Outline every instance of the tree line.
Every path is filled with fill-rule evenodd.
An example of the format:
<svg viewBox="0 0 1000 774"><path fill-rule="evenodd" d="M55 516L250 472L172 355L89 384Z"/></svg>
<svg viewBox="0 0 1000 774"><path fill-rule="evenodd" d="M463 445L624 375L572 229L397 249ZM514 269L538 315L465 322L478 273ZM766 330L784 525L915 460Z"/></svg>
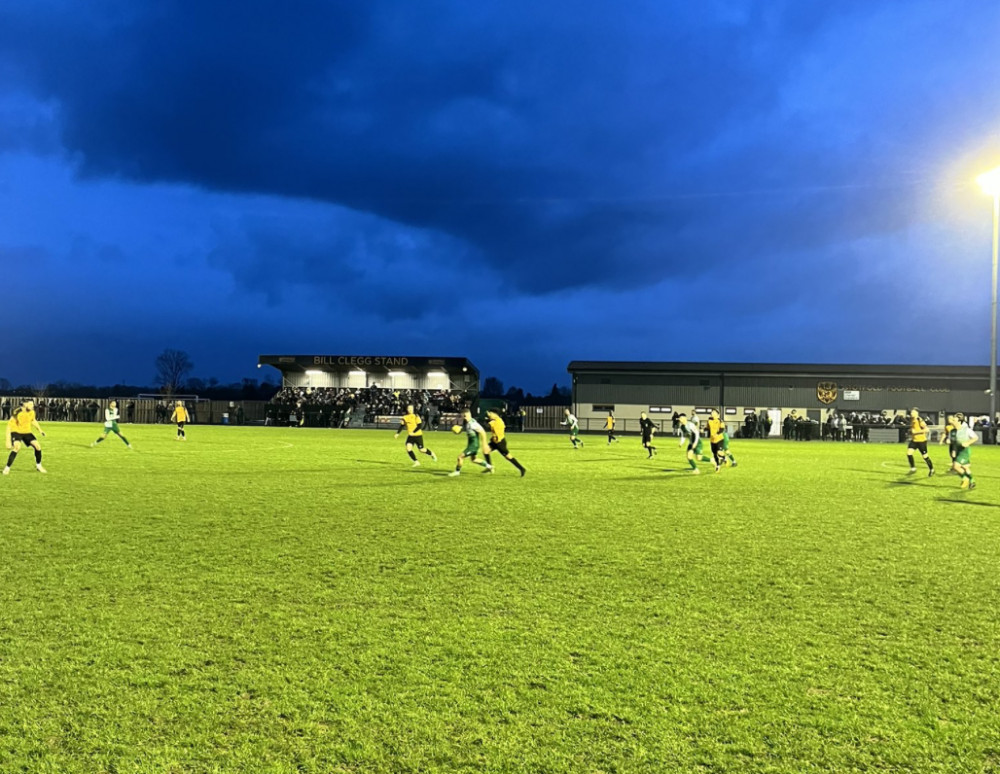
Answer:
<svg viewBox="0 0 1000 774"><path fill-rule="evenodd" d="M38 397L97 398L112 396L128 396L146 393L157 393L167 397L180 394L193 395L214 400L251 400L266 401L271 399L280 387L266 375L264 379L244 378L235 382L223 383L215 377L203 378L191 376L194 366L189 355L182 350L166 349L155 358L155 373L151 384L137 384L89 385L77 382L61 380L52 383L15 385L8 379L0 377L0 394Z"/></svg>

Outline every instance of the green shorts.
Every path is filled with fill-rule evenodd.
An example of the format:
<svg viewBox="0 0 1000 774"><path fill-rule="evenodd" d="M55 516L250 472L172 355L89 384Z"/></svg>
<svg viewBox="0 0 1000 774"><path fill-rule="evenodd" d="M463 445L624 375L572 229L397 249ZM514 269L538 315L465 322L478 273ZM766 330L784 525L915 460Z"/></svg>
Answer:
<svg viewBox="0 0 1000 774"><path fill-rule="evenodd" d="M959 448L953 461L958 465L967 466L971 464L971 453L969 447Z"/></svg>
<svg viewBox="0 0 1000 774"><path fill-rule="evenodd" d="M476 456L480 450L480 443L477 437L476 439L470 441L461 455L463 457L470 458Z"/></svg>
<svg viewBox="0 0 1000 774"><path fill-rule="evenodd" d="M113 422L109 424L106 423L104 427L104 433L107 434L113 432L120 435L119 427L117 422Z"/></svg>

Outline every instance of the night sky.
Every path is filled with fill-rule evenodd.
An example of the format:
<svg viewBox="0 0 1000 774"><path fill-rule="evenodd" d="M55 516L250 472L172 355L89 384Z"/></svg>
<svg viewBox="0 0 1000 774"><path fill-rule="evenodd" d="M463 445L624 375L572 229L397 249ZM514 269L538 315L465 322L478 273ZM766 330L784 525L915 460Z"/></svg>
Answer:
<svg viewBox="0 0 1000 774"><path fill-rule="evenodd" d="M975 185L975 175L1000 163L1000 2L653 0L277 2L186 0L0 0L0 259L6 281L0 374L15 384L153 382L155 354L168 347L190 352L198 378L261 377L255 358L263 353L465 356L487 374L535 392L567 381L570 359L987 364L992 203Z"/></svg>

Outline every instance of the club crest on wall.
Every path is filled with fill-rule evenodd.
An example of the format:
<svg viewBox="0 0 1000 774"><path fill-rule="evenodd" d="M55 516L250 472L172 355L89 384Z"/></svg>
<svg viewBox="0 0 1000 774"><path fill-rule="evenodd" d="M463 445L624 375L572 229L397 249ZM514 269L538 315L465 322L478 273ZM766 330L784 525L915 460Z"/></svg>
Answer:
<svg viewBox="0 0 1000 774"><path fill-rule="evenodd" d="M819 382L817 385L817 397L819 401L825 404L831 404L837 399L838 393L838 387L836 382Z"/></svg>

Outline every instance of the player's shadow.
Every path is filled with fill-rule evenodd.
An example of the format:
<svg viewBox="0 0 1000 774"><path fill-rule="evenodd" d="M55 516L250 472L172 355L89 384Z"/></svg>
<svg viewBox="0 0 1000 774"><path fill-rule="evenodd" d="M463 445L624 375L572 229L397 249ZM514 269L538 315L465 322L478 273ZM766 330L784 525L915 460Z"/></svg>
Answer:
<svg viewBox="0 0 1000 774"><path fill-rule="evenodd" d="M936 498L938 502L963 505L996 508L1000 508L1000 504L994 503L988 503L976 501L963 500L944 497Z"/></svg>
<svg viewBox="0 0 1000 774"><path fill-rule="evenodd" d="M647 474L643 476L631 476L620 478L616 478L615 481L650 481L650 475L659 475L662 480L686 480L700 478L696 475L691 475L689 470L685 469L672 469L650 468L643 471Z"/></svg>

